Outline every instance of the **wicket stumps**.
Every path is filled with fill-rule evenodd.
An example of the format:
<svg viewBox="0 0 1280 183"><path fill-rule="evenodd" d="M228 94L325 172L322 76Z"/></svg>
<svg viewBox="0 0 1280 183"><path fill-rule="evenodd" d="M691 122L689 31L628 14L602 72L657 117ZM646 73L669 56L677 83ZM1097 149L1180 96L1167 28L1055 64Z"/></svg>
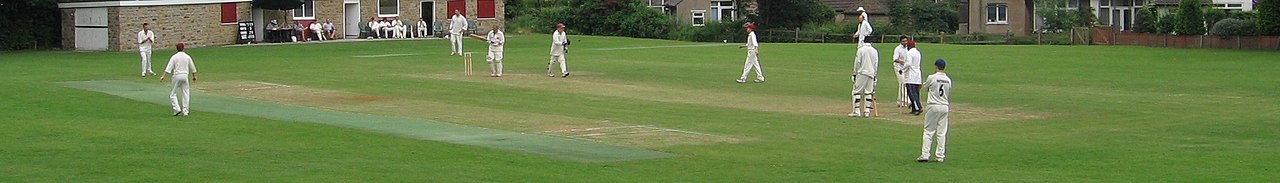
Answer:
<svg viewBox="0 0 1280 183"><path fill-rule="evenodd" d="M472 62L472 52L465 52L464 54L463 52L464 62L464 66L465 72L464 70L465 75L473 75Z"/></svg>

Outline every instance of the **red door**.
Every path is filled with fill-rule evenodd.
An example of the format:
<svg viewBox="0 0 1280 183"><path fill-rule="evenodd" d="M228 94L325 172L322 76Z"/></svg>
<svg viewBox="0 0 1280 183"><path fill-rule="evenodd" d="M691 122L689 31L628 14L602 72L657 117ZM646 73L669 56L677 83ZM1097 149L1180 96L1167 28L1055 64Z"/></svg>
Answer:
<svg viewBox="0 0 1280 183"><path fill-rule="evenodd" d="M453 17L455 10L459 12L464 16L467 16L466 3L466 1L460 0L454 0L448 2L447 7L448 11L448 15L446 19L451 18Z"/></svg>

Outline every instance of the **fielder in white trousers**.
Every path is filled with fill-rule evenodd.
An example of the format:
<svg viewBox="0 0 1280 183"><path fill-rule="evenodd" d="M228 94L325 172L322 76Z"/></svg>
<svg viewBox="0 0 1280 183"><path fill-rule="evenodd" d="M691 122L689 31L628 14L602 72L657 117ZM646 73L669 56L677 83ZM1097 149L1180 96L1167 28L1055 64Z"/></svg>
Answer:
<svg viewBox="0 0 1280 183"><path fill-rule="evenodd" d="M549 77L555 77L555 75L552 71L552 66L559 62L559 66L561 73L561 77L566 77L570 75L570 73L567 69L567 63L565 57L566 55L565 50L567 38L563 30L563 26L557 26L561 28L553 33L552 39L553 38L551 51L550 53L551 57L547 68L547 73Z"/></svg>
<svg viewBox="0 0 1280 183"><path fill-rule="evenodd" d="M765 77L761 69L760 65L758 61L758 51L759 43L757 42L757 38L753 31L754 26L748 29L748 36L746 42L742 47L747 48L747 57L744 66L743 71L739 79L736 80L736 82L741 83L745 83L747 78L752 70L754 70L757 76L756 83L761 83L765 82Z"/></svg>
<svg viewBox="0 0 1280 183"><path fill-rule="evenodd" d="M940 59L935 62L937 68L935 74L928 76L923 87L929 91L928 98L928 105L925 109L925 120L923 136L923 142L921 154L916 160L920 162L926 162L929 160L931 147L934 143L934 138L936 138L936 151L933 156L937 162L944 162L946 155L946 139L948 131L949 105L949 98L952 83L950 78L944 71L946 64L945 60Z"/></svg>
<svg viewBox="0 0 1280 183"><path fill-rule="evenodd" d="M871 117L872 104L874 97L875 77L878 72L878 51L869 43L864 43L857 49L852 79L854 83L853 91L851 90L853 110L848 116L851 117Z"/></svg>
<svg viewBox="0 0 1280 183"><path fill-rule="evenodd" d="M140 31L137 35L138 41L138 48L141 58L141 63L140 72L142 77L146 77L148 75L156 75L153 71L151 62L152 58L152 43L154 43L155 36L153 31L149 30L149 25L144 24L144 30Z"/></svg>
<svg viewBox="0 0 1280 183"><path fill-rule="evenodd" d="M462 35L468 25L468 23L465 18L465 17L460 14L456 14L451 18L450 29L450 42L452 50L451 55L457 55L461 56L463 53L463 46L462 44L464 35Z"/></svg>
<svg viewBox="0 0 1280 183"><path fill-rule="evenodd" d="M195 74L197 70L190 56L183 52L184 46L180 43L177 47L179 52L174 54L170 59L164 71L165 73L173 76L171 83L171 91L169 97L174 116L185 116L189 115L190 91L189 92L190 80L196 80ZM164 81L164 74L159 79Z"/></svg>
<svg viewBox="0 0 1280 183"><path fill-rule="evenodd" d="M905 86L905 80L904 76L905 72L903 64L897 62L907 62L908 49L905 44L909 38L906 36L901 36L899 45L895 47L893 57L894 64L893 62L894 71L897 81L897 96L896 101L897 107L906 107L910 104L910 100L907 96L907 90Z"/></svg>
<svg viewBox="0 0 1280 183"><path fill-rule="evenodd" d="M491 72L490 77L501 77L503 70L502 62L503 56L503 46L505 43L505 35L496 24L493 29L487 34L486 38L489 44L489 50L488 54L487 61L490 67Z"/></svg>

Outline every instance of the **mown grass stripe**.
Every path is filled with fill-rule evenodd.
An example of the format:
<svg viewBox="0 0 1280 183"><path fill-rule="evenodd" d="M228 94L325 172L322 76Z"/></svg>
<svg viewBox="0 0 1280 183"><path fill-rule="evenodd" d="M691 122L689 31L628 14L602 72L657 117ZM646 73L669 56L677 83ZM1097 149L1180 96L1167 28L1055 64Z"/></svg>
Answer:
<svg viewBox="0 0 1280 183"><path fill-rule="evenodd" d="M209 94L192 91L192 110L197 111L192 115L199 115L199 112L212 112L259 117L276 120L317 123L366 130L411 138L518 151L583 162L602 162L640 160L669 157L673 154L649 150L616 146L594 142L541 135L520 133L431 121L326 110L259 101ZM115 80L101 80L99 81L81 81L59 82L62 86L104 93L145 102L168 105L167 93L169 88L161 85Z"/></svg>

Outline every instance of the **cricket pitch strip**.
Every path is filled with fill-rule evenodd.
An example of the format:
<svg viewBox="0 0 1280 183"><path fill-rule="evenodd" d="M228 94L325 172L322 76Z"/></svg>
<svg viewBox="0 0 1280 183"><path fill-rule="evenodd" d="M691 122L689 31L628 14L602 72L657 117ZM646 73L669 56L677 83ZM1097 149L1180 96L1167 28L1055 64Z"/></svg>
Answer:
<svg viewBox="0 0 1280 183"><path fill-rule="evenodd" d="M675 154L621 146L560 136L518 132L435 121L411 116L396 116L378 115L340 109L359 108L363 106L392 106L415 102L394 99L279 84L244 81L246 82L201 83L192 93L196 112L210 112L266 118L274 120L315 123L344 127L417 139L476 146L522 152L581 162L605 162L643 160L671 157ZM160 105L167 105L169 88L164 85L115 80L97 81L73 81L56 83L65 87L87 90ZM549 126L564 126L559 124L522 123L523 128L537 129ZM300 97L286 97L275 100L256 100L282 94L287 92L298 92L293 94ZM349 106L332 108L314 107L323 104L342 104L353 101L364 101L332 106ZM467 117L466 115L440 117L444 119ZM316 96L328 96L331 98L307 98ZM592 123L588 125L600 125L600 123ZM472 119L478 121L488 119Z"/></svg>

